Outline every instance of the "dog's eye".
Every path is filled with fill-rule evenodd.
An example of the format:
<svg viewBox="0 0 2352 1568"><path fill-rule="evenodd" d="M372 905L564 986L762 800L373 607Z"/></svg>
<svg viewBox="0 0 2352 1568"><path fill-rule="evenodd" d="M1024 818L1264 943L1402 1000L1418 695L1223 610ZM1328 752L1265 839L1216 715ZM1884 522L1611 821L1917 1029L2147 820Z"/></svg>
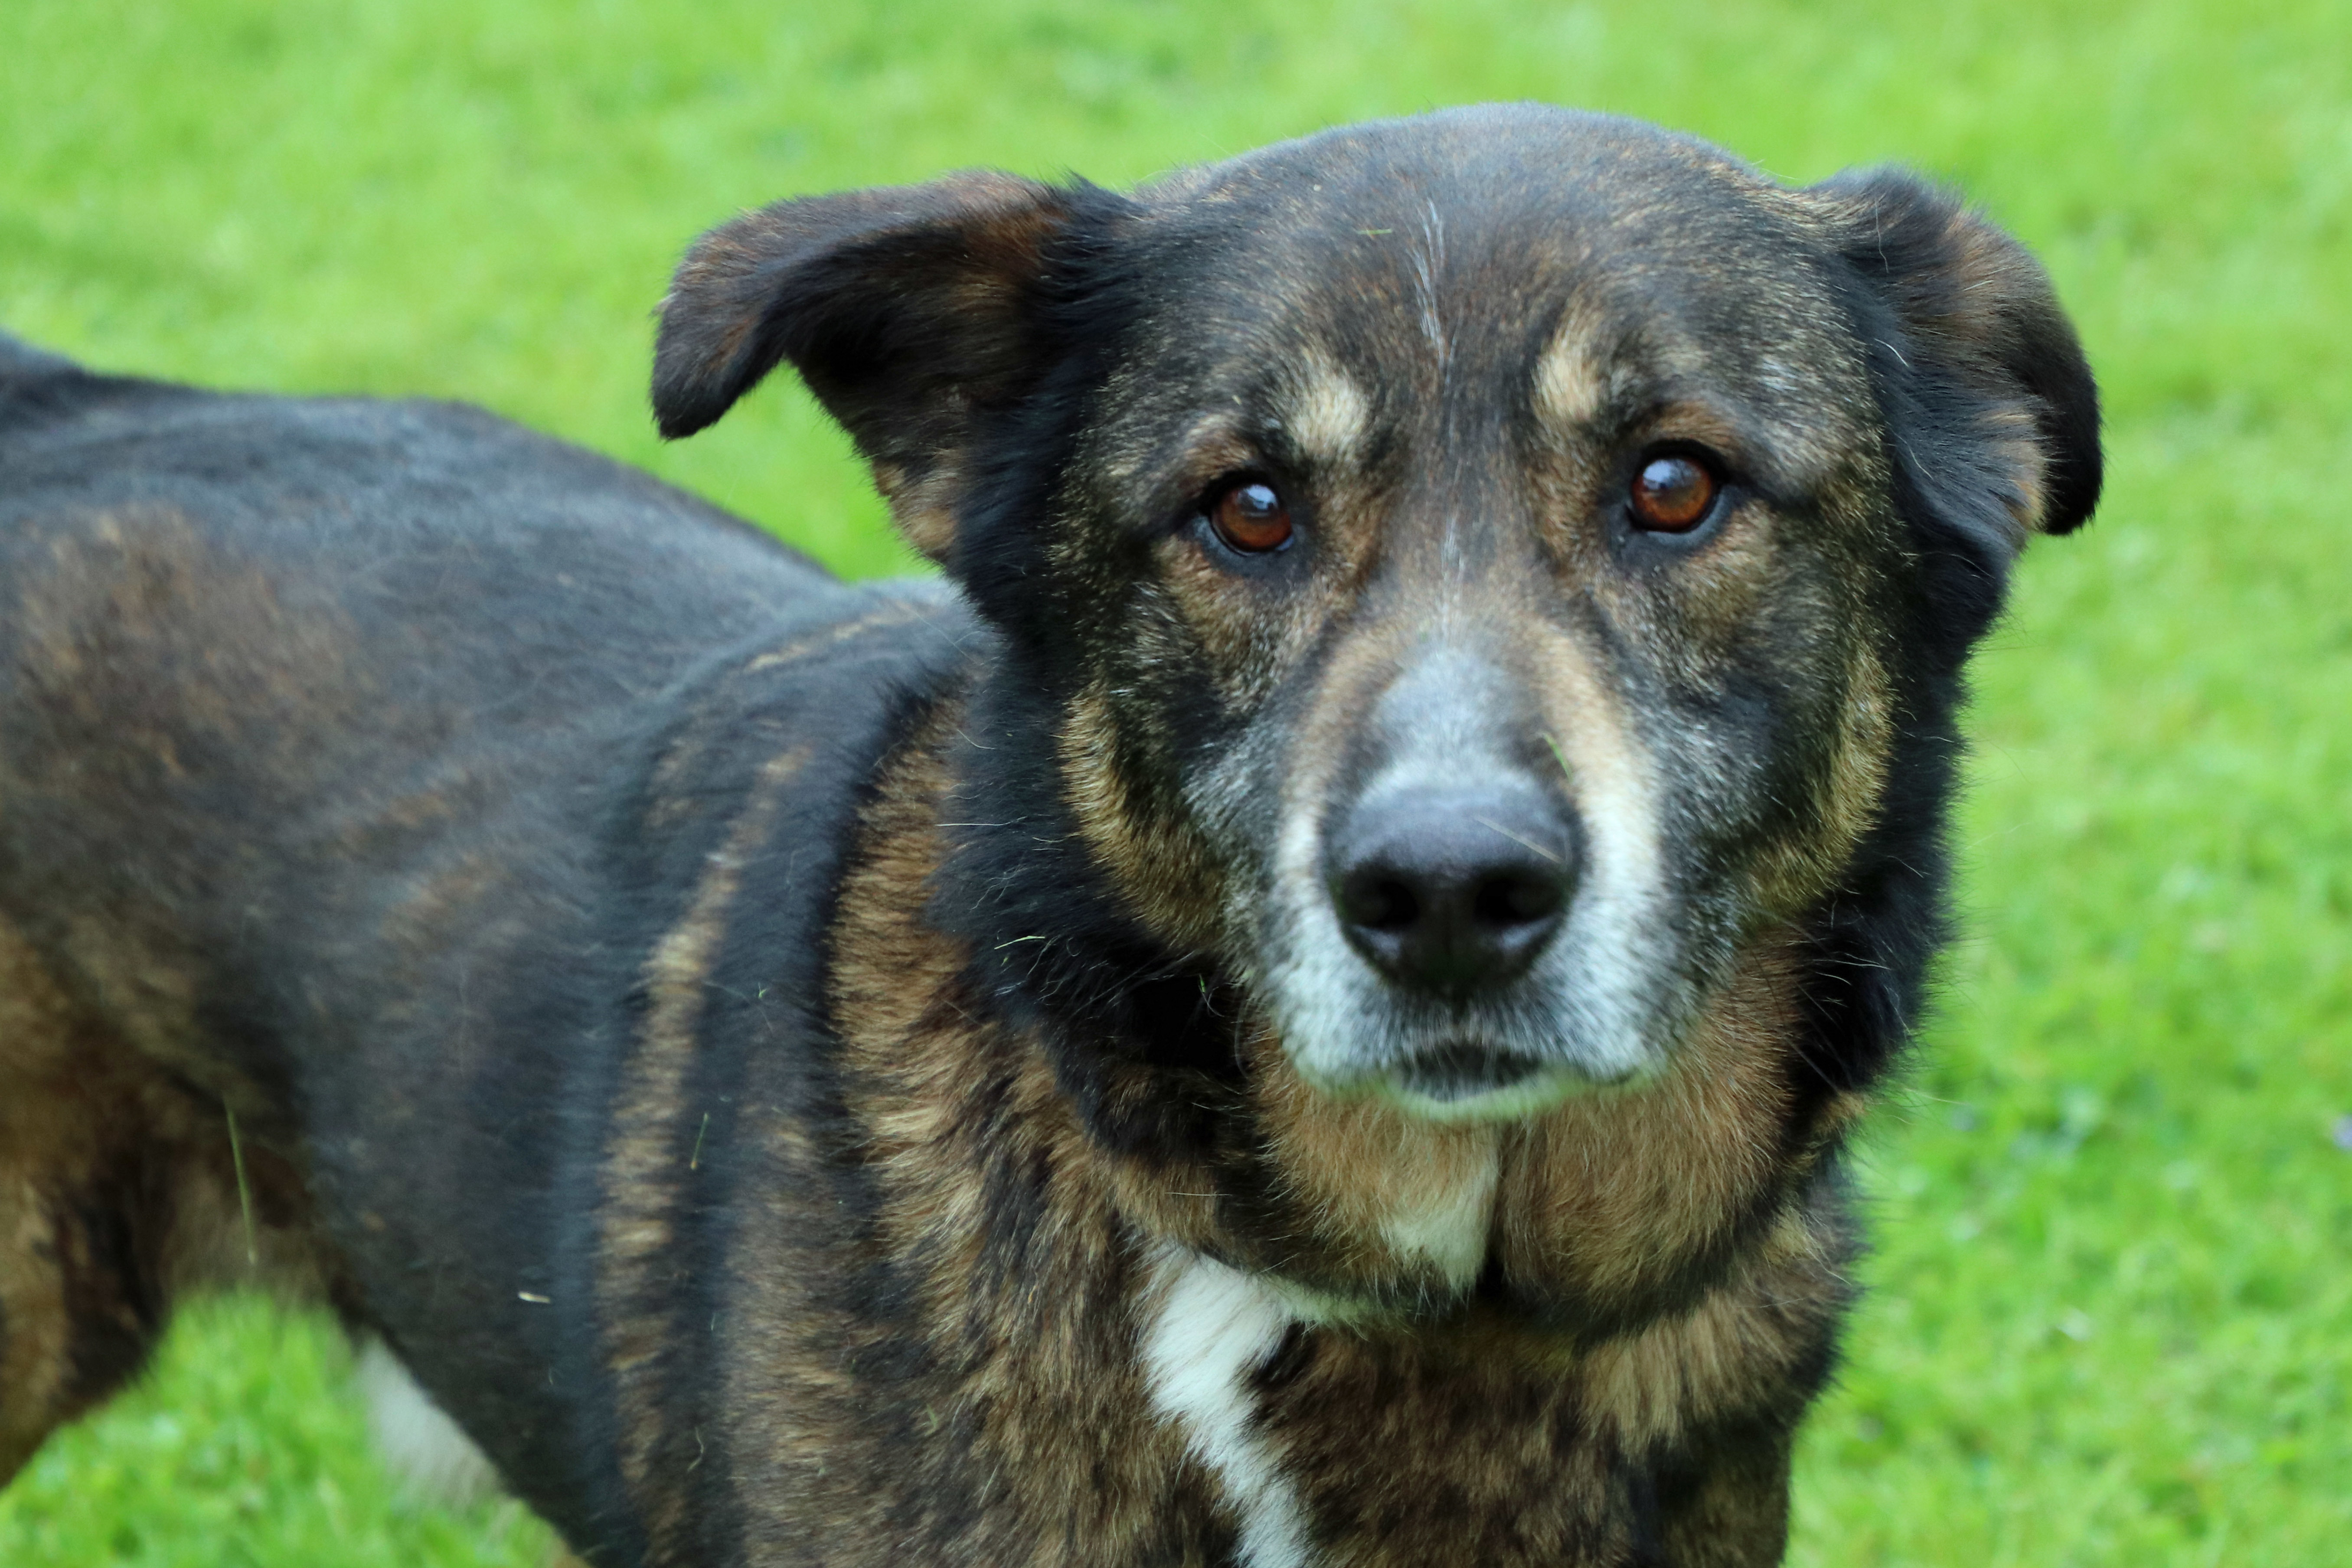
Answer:
<svg viewBox="0 0 2352 1568"><path fill-rule="evenodd" d="M1223 489L1206 510L1209 522L1221 540L1231 548L1245 553L1266 553L1285 548L1293 539L1293 526L1288 510L1276 489L1262 480L1245 480Z"/></svg>
<svg viewBox="0 0 2352 1568"><path fill-rule="evenodd" d="M1631 486L1630 501L1633 521L1645 530L1663 532L1685 532L1702 523L1712 510L1719 486L1714 475L1698 461L1687 456L1667 455L1654 458L1643 466Z"/></svg>

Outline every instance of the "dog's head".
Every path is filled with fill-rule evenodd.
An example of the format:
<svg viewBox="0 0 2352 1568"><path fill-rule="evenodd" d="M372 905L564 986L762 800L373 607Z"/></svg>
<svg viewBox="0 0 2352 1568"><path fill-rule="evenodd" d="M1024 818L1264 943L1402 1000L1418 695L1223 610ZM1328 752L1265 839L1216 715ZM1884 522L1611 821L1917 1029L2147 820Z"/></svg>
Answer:
<svg viewBox="0 0 2352 1568"><path fill-rule="evenodd" d="M1814 977L1803 1005L1832 1033L1894 955L1916 971L1933 925L1937 849L1961 659L1997 610L2009 562L2029 535L2081 523L2101 483L2094 382L2043 273L2017 245L1946 195L1898 173L1788 190L1702 143L1619 120L1516 106L1347 128L1167 178L1129 196L988 174L778 205L713 232L689 256L664 308L654 399L667 435L699 429L784 359L853 433L909 539L946 566L1000 634L1006 679L988 717L1034 742L1000 764L1058 802L1018 829L1035 889L995 882L1008 931L1088 953L1087 921L1122 924L1155 951L1227 977L1267 1019L1307 1083L1441 1119L1518 1118L1583 1089L1659 1074L1762 931L1790 931ZM1853 1028L1901 1031L1906 991Z"/></svg>

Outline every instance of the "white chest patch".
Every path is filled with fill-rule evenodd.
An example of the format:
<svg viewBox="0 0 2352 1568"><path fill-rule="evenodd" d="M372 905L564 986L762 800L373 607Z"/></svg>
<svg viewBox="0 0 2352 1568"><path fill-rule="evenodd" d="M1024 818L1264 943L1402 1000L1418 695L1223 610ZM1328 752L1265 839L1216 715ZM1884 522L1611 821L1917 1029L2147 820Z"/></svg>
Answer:
<svg viewBox="0 0 2352 1568"><path fill-rule="evenodd" d="M1145 1310L1141 1348L1143 1366L1155 1411L1182 1432L1191 1449L1217 1476L1238 1528L1238 1560L1244 1568L1306 1568L1310 1562L1303 1510L1257 1426L1258 1414L1246 1381L1275 1351L1295 1317L1265 1281L1186 1251L1171 1250L1156 1262Z"/></svg>
<svg viewBox="0 0 2352 1568"><path fill-rule="evenodd" d="M500 1482L494 1466L425 1392L380 1340L369 1339L359 1358L358 1383L368 1403L370 1425L380 1456L411 1492L425 1500L452 1508L468 1507L497 1492Z"/></svg>

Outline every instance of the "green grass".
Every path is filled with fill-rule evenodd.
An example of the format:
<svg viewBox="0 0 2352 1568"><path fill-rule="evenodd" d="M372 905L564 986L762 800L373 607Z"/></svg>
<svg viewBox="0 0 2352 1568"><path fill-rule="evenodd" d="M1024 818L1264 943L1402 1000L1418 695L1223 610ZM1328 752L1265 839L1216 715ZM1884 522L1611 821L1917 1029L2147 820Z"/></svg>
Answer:
<svg viewBox="0 0 2352 1568"><path fill-rule="evenodd" d="M798 391L777 387L704 438L662 449L643 410L649 309L685 240L738 208L780 195L986 163L1118 182L1339 121L1481 98L1528 96L1620 110L1702 132L1790 179L1895 157L1958 180L2045 256L2100 367L2112 415L2110 500L2091 530L2030 552L2012 617L1980 663L1973 790L1962 821L1969 927L1918 1069L1866 1140L1878 1245L1843 1385L1813 1422L1801 1458L1795 1562L1805 1564L2313 1564L2352 1560L2352 1166L2329 1131L2352 1107L2352 535L2341 477L2352 464L2352 3L2169 0L2141 5L1688 3L1169 4L1155 0L886 0L867 5L621 4L12 0L0 12L0 322L100 365L220 384L462 395L644 464L764 521L851 573L898 567L864 479ZM0 1502L0 1563L15 1565L531 1563L543 1546L530 1521L404 1510L371 1467L332 1331L245 1303L190 1313L148 1385L52 1446Z"/></svg>
<svg viewBox="0 0 2352 1568"><path fill-rule="evenodd" d="M411 1503L392 1487L371 1458L362 1408L352 1385L352 1359L340 1331L320 1317L283 1313L257 1298L206 1300L184 1309L151 1377L97 1418L57 1436L0 1499L0 1563L15 1568L84 1568L116 1563L148 1568L542 1568L550 1552L550 1531L513 1501L497 1501L463 1513Z"/></svg>

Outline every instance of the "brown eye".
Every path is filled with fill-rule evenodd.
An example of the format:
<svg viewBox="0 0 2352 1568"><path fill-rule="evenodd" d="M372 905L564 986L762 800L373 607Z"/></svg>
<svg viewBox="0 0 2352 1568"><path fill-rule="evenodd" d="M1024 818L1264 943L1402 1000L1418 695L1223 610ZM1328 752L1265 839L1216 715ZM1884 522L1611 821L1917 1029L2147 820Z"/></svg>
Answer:
<svg viewBox="0 0 2352 1568"><path fill-rule="evenodd" d="M1633 516L1636 525L1654 531L1684 532L1695 528L1709 515L1717 492L1717 479L1704 466L1688 457L1668 455L1646 462L1633 483L1630 495Z"/></svg>
<svg viewBox="0 0 2352 1568"><path fill-rule="evenodd" d="M1245 553L1265 553L1284 548L1292 540L1293 527L1287 509L1273 487L1262 481L1244 481L1224 490L1209 509L1208 518L1218 537L1231 548Z"/></svg>

